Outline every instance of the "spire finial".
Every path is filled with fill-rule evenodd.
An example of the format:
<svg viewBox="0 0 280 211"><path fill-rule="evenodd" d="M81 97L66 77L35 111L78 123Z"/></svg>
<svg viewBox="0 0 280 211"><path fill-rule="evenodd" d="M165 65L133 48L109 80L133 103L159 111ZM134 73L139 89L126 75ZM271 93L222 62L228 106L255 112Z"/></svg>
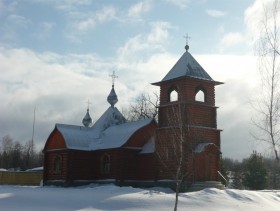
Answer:
<svg viewBox="0 0 280 211"><path fill-rule="evenodd" d="M114 83L116 78L118 78L118 77L115 73L115 71L112 71L114 72L110 75L108 76L112 78L112 87L114 87Z"/></svg>
<svg viewBox="0 0 280 211"><path fill-rule="evenodd" d="M88 107L87 105L87 110L89 110L89 106L91 103L88 99L87 103Z"/></svg>
<svg viewBox="0 0 280 211"><path fill-rule="evenodd" d="M186 45L185 48L187 52L189 49L189 44L188 43L190 38L191 38L188 34L187 32L185 36L184 36L186 39Z"/></svg>
<svg viewBox="0 0 280 211"><path fill-rule="evenodd" d="M108 97L107 96L107 100L112 107L114 107L114 106L118 101L118 99L114 89L114 83L116 78L118 78L118 77L115 73L115 71L112 71L114 72L110 75L108 76L112 77L112 88L110 93Z"/></svg>
<svg viewBox="0 0 280 211"><path fill-rule="evenodd" d="M89 105L91 104L89 100L87 101L88 107L87 105L87 110L86 114L83 119L82 122L85 127L90 127L92 123L92 118L90 117L89 110Z"/></svg>

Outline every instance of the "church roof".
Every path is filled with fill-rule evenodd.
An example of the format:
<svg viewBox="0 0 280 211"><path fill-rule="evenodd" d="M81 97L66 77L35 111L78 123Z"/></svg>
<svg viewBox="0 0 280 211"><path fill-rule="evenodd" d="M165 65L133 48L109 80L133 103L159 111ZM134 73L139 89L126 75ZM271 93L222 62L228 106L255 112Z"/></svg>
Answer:
<svg viewBox="0 0 280 211"><path fill-rule="evenodd" d="M132 122L128 122L118 109L114 105L118 102L117 96L114 89L114 79L117 77L113 71L112 78L112 88L107 100L111 105L101 116L94 124L92 127L90 127L92 120L89 114L89 107L83 121L84 127L80 126L60 124L56 124L55 131L58 130L63 137L67 149L74 149L78 150L91 151L103 149L108 149L117 148L121 147L126 144L133 135L136 132L142 128L151 124L155 121L152 119L146 119ZM148 153L147 146L145 146L145 151L142 153ZM149 149L153 147L150 146Z"/></svg>
<svg viewBox="0 0 280 211"><path fill-rule="evenodd" d="M188 49L186 49L186 51L176 63L163 79L159 82L153 83L154 85L158 85L164 82L184 77L189 77L204 80L215 82L215 83L220 84L220 82L217 82L213 80L210 76L204 69L194 58L188 51Z"/></svg>
<svg viewBox="0 0 280 211"><path fill-rule="evenodd" d="M116 94L114 89L114 85L112 85L112 87L111 91L108 96L107 99L107 100L112 107L114 107L114 105L118 102L118 98Z"/></svg>
<svg viewBox="0 0 280 211"><path fill-rule="evenodd" d="M62 135L64 137L65 143L68 149L72 149L90 151L104 149L118 148L124 145L135 132L145 126L149 125L154 119L148 119L131 122L127 122L117 108L113 107L109 107L104 113L96 122L91 128L88 128L80 126L68 125L60 124L56 124L57 129Z"/></svg>
<svg viewBox="0 0 280 211"><path fill-rule="evenodd" d="M145 126L149 125L153 120L154 119L143 119L145 120L140 120L132 122L128 122L123 124L117 125L110 127L103 132L101 137L99 139L95 139L91 142L90 147L91 150L106 149L113 148L117 148L123 146L129 139L134 133Z"/></svg>
<svg viewBox="0 0 280 211"><path fill-rule="evenodd" d="M92 119L89 113L89 109L88 107L86 114L83 119L82 122L85 127L87 127L91 126L92 122Z"/></svg>
<svg viewBox="0 0 280 211"><path fill-rule="evenodd" d="M188 51L186 51L177 62L173 67L162 80L163 81L171 80L177 78L185 76L201 79L213 81L213 80L210 76L203 68L194 58Z"/></svg>
<svg viewBox="0 0 280 211"><path fill-rule="evenodd" d="M92 127L91 129L96 131L100 131L101 132L105 130L111 126L116 125L122 124L126 122L126 120L121 113L116 107L112 107L112 106L108 108L103 114L95 123Z"/></svg>

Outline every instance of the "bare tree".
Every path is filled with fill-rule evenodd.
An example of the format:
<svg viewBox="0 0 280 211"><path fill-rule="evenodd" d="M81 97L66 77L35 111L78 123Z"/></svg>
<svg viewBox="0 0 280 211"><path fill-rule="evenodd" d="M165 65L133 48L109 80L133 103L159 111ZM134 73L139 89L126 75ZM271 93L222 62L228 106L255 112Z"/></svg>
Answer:
<svg viewBox="0 0 280 211"><path fill-rule="evenodd" d="M261 23L260 39L258 41L259 67L262 85L262 90L261 95L254 107L258 114L256 118L253 119L253 124L257 127L258 131L257 133L253 134L256 140L264 141L268 143L272 148L276 159L279 164L279 153L278 151L280 135L280 83L279 79L280 75L279 59L280 53L279 55L280 50L279 45L280 40L279 21L280 16L279 10L280 4L279 0L275 0L272 5L264 6L263 8L264 10Z"/></svg>
<svg viewBox="0 0 280 211"><path fill-rule="evenodd" d="M24 164L26 169L34 167L33 164L34 156L34 152L32 152L34 147L33 142L32 140L28 141L24 146L23 154L24 160Z"/></svg>
<svg viewBox="0 0 280 211"><path fill-rule="evenodd" d="M160 133L160 137L156 139L157 143L156 144L157 149L156 150L159 161L168 176L175 179L175 196L174 211L177 211L179 191L180 193L182 186L188 177L193 173L190 167L193 160L193 156L191 143L193 138L195 138L190 128L190 116L189 118L190 113L186 107L186 105L180 102L179 102L171 107L171 111L167 112L165 117L168 122L166 126L165 133Z"/></svg>
<svg viewBox="0 0 280 211"><path fill-rule="evenodd" d="M2 149L1 155L2 155L1 163L3 168L10 168L12 163L12 159L13 143L13 139L8 135L7 135L3 137L1 141Z"/></svg>
<svg viewBox="0 0 280 211"><path fill-rule="evenodd" d="M123 109L122 112L128 121L133 121L141 119L152 118L157 118L157 109L159 101L159 97L157 93L155 91L152 96L150 94L146 93L141 93L136 99L134 103L130 104L130 107L127 109Z"/></svg>
<svg viewBox="0 0 280 211"><path fill-rule="evenodd" d="M32 156L31 152L32 148L36 147L32 145L32 141L27 142L23 145L18 141L14 141L9 135L5 135L0 141L0 168L12 169L17 170L25 170L31 168L37 167L43 165L43 156L42 152L37 152L35 149Z"/></svg>

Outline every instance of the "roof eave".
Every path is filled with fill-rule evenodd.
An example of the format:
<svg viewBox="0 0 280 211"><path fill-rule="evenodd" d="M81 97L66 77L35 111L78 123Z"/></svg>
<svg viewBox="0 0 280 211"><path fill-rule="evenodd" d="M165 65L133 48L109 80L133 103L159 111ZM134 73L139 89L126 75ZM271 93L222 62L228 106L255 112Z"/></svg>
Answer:
<svg viewBox="0 0 280 211"><path fill-rule="evenodd" d="M171 82L180 80L186 78L188 78L196 80L201 80L206 81L212 83L216 84L214 85L220 85L225 83L223 82L222 82L211 80L206 79L202 78L187 76L182 76L180 77L175 78L168 80L166 80L162 81L164 80L157 82L151 83L152 85L159 86L162 84Z"/></svg>

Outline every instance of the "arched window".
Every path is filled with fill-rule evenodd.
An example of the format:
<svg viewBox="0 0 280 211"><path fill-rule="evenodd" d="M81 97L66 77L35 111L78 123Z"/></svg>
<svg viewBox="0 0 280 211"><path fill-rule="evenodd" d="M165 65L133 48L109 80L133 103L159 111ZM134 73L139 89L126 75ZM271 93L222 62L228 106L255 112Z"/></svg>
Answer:
<svg viewBox="0 0 280 211"><path fill-rule="evenodd" d="M206 100L205 95L205 94L203 90L200 89L196 92L195 101L204 102L205 102L205 98Z"/></svg>
<svg viewBox="0 0 280 211"><path fill-rule="evenodd" d="M102 169L101 169L103 174L107 174L110 173L110 156L108 155L104 155L102 158L101 162L102 164Z"/></svg>
<svg viewBox="0 0 280 211"><path fill-rule="evenodd" d="M170 92L170 97L169 95L170 102L178 101L178 93L174 88L174 90Z"/></svg>
<svg viewBox="0 0 280 211"><path fill-rule="evenodd" d="M53 173L56 174L61 174L62 170L62 157L60 155L56 155L54 159L53 169Z"/></svg>

